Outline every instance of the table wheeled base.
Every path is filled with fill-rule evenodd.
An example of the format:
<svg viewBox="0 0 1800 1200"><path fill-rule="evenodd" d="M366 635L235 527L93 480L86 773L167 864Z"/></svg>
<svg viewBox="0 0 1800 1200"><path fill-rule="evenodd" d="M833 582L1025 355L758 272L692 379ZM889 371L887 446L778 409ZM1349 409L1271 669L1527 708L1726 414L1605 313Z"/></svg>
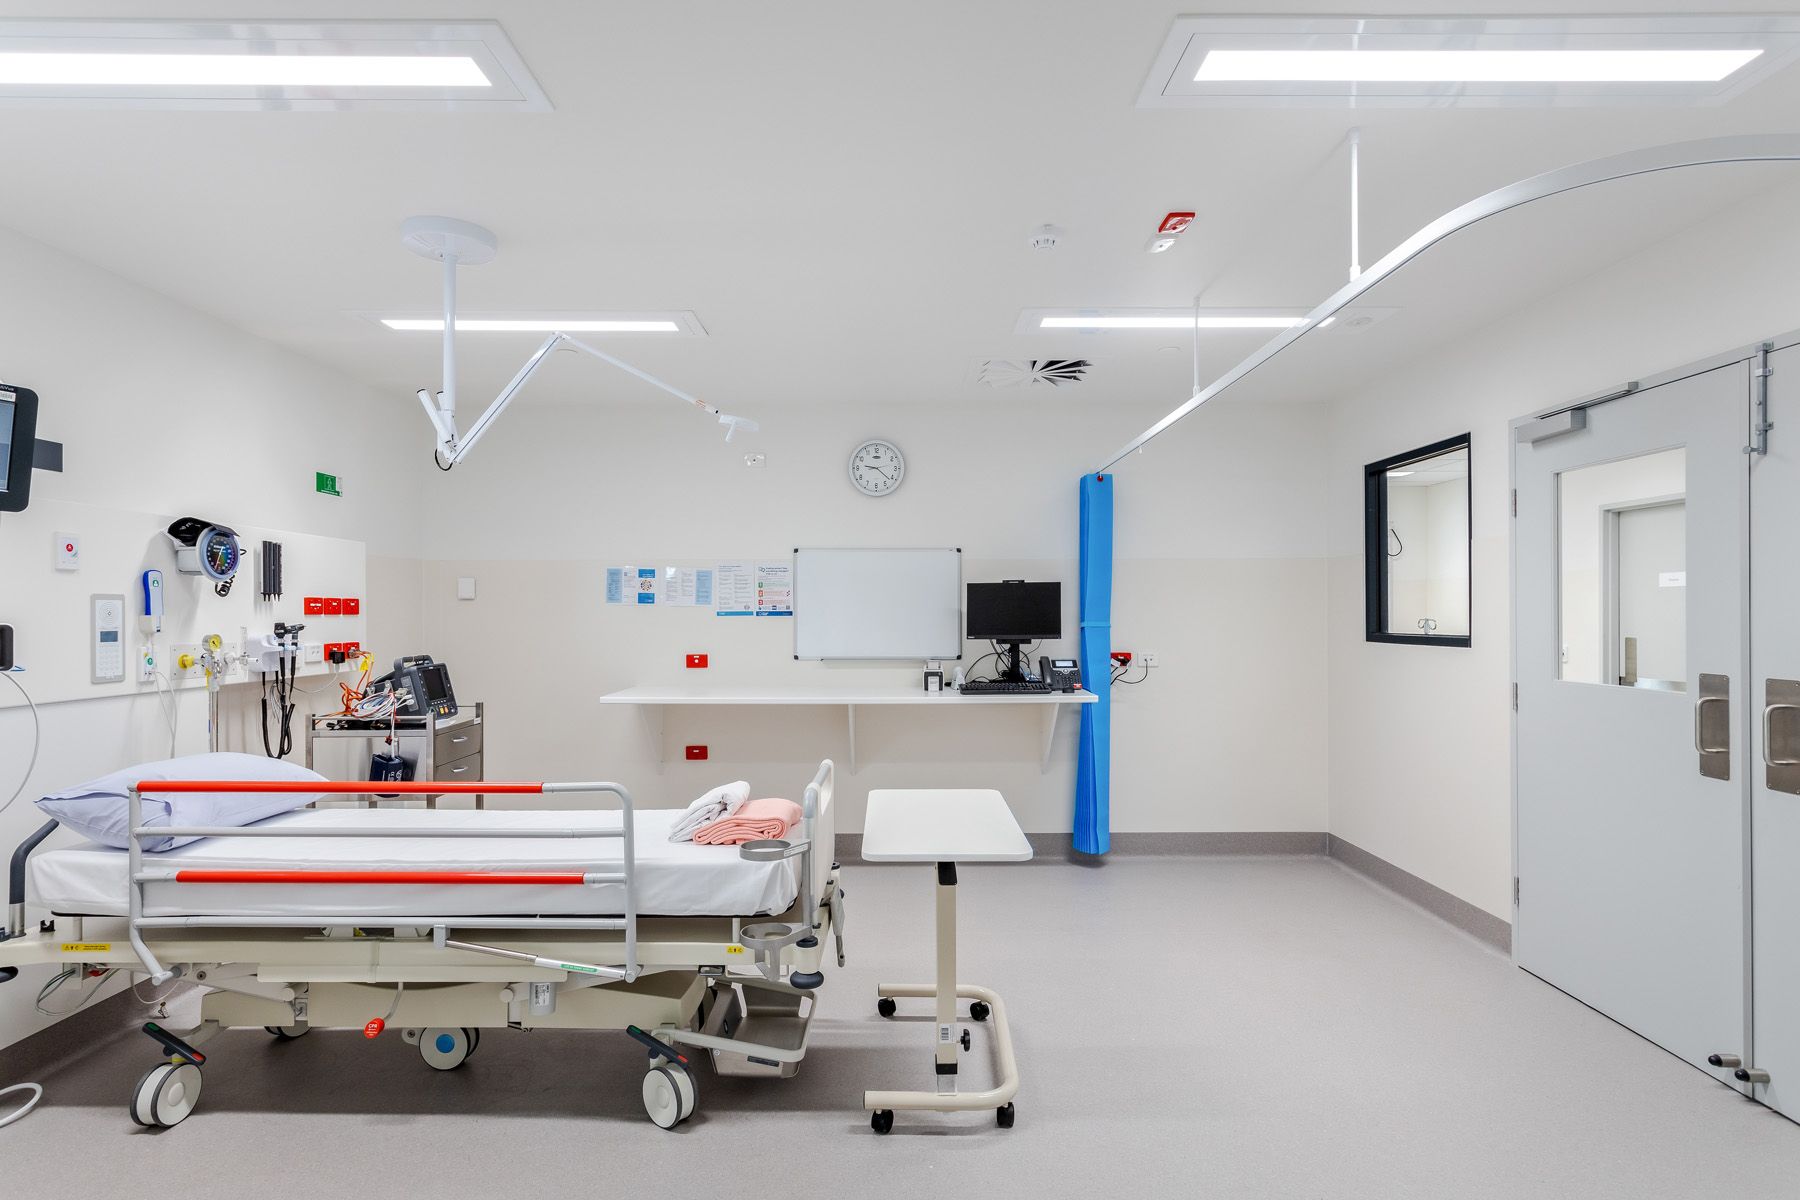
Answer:
<svg viewBox="0 0 1800 1200"><path fill-rule="evenodd" d="M957 1112L993 1109L1002 1128L1013 1125L1013 1100L1018 1090L1019 1078L1004 1005L998 995L986 987L956 982L956 864L940 861L936 891L937 981L933 984L880 984L877 989L882 1016L894 1016L893 998L934 998L936 1002L935 1068L939 1082L938 1091L865 1091L864 1108L873 1112L872 1126L882 1134L891 1130L894 1110ZM957 998L971 999L971 1016L978 1021L991 1020L997 1079L996 1087L978 1092L957 1091L958 1053L968 1046L966 1033L958 1037Z"/></svg>

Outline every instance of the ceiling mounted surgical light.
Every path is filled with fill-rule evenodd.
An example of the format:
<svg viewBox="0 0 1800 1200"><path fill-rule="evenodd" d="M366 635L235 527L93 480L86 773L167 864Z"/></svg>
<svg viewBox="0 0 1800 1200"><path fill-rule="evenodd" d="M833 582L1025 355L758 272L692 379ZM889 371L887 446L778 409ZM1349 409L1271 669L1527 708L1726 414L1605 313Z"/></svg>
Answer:
<svg viewBox="0 0 1800 1200"><path fill-rule="evenodd" d="M196 22L165 20L0 21L0 107L31 107L295 110L549 111L549 103L502 30L495 22Z"/></svg>
<svg viewBox="0 0 1800 1200"><path fill-rule="evenodd" d="M1722 103L1792 64L1800 54L1800 16L1669 15L1665 16L1421 17L1363 18L1303 17L1179 17L1155 60L1139 98L1139 107L1300 106L1366 107L1570 106Z"/></svg>

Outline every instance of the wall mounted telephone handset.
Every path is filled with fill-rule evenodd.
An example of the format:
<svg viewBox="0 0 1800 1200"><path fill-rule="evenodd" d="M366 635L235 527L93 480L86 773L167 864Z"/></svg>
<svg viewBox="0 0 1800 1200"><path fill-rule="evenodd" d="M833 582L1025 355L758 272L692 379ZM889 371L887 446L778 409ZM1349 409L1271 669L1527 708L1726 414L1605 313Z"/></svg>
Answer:
<svg viewBox="0 0 1800 1200"><path fill-rule="evenodd" d="M1082 687L1081 673L1078 660L1040 656L1040 676L1043 682L1049 686L1052 691L1072 692Z"/></svg>

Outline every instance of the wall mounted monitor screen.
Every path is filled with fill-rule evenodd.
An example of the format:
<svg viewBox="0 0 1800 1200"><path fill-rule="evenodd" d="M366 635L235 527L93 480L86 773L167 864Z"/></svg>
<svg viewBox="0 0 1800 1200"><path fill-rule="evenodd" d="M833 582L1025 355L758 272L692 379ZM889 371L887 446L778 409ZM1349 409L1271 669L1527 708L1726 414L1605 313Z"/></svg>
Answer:
<svg viewBox="0 0 1800 1200"><path fill-rule="evenodd" d="M28 504L35 439L37 395L28 389L0 386L0 512L21 512Z"/></svg>

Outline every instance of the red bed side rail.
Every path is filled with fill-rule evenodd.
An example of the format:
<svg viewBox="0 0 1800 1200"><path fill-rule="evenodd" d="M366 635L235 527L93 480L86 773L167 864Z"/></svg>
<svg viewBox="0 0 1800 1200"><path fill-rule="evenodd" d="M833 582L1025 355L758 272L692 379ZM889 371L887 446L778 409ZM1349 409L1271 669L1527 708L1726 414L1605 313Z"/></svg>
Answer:
<svg viewBox="0 0 1800 1200"><path fill-rule="evenodd" d="M499 885L582 885L587 881L580 872L495 872L348 870L306 871L220 869L181 869L174 874L177 883L246 884L476 884Z"/></svg>

